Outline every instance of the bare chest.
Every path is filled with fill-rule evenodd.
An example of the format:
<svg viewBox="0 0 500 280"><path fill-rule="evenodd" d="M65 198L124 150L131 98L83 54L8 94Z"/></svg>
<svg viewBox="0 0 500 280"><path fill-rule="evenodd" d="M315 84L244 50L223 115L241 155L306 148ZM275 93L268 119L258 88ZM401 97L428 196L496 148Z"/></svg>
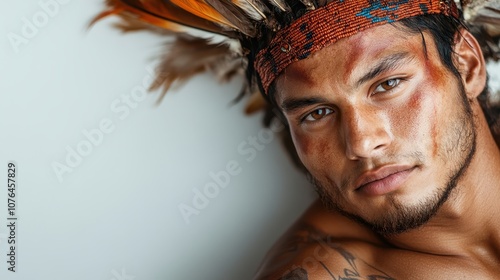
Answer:
<svg viewBox="0 0 500 280"><path fill-rule="evenodd" d="M326 250L317 249L303 262L302 266L313 275L318 276L307 279L366 279L377 280L400 279L408 280L417 279L500 279L500 262L486 258L480 261L458 257L440 256L400 250L364 249L344 247L330 244Z"/></svg>
<svg viewBox="0 0 500 280"><path fill-rule="evenodd" d="M473 260L457 257L449 257L429 255L410 252L390 251L386 251L366 257L355 258L351 263L351 269L357 270L360 279L406 279L404 280L421 279L500 279L500 262L491 259L485 260Z"/></svg>

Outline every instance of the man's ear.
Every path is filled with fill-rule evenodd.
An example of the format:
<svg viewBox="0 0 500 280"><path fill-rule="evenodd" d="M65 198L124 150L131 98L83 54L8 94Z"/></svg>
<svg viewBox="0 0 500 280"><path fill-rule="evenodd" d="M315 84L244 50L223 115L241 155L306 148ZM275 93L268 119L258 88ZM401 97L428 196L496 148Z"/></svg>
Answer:
<svg viewBox="0 0 500 280"><path fill-rule="evenodd" d="M470 32L462 28L457 35L456 42L454 49L455 64L461 76L465 89L467 95L470 99L475 98L481 93L486 85L486 71L484 58L478 42Z"/></svg>

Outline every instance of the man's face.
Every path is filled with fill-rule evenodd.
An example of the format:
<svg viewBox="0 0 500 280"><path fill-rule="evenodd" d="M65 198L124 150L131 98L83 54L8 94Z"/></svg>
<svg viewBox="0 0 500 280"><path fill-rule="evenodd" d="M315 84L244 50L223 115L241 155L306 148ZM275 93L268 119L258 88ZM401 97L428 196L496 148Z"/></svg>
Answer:
<svg viewBox="0 0 500 280"><path fill-rule="evenodd" d="M382 234L398 233L421 225L431 218L450 193L472 158L475 150L475 133L470 107L461 86L456 77L441 63L433 38L424 32L426 51L420 34L412 34L390 25L384 25L370 29L338 42L317 52L307 59L292 63L276 81L276 100L288 121L292 137L299 156L313 178L321 198L330 206L351 217L370 225Z"/></svg>

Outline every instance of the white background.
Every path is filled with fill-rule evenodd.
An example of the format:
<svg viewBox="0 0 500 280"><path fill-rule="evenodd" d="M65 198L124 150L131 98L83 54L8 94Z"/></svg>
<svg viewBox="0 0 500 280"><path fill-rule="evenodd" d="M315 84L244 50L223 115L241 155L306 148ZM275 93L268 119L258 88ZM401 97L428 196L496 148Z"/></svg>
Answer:
<svg viewBox="0 0 500 280"><path fill-rule="evenodd" d="M294 168L277 139L268 144L250 161L236 149L240 144L261 132L261 115L246 117L243 113L244 102L232 106L231 102L239 93L241 81L237 79L224 86L218 85L210 75L201 75L183 87L168 94L160 106L154 106L158 93L149 94L126 115L113 111L112 104L124 106L122 99L151 76L147 69L153 65L165 39L148 33L123 35L111 27L112 19L101 21L88 32L85 25L104 7L101 0L68 0L23 43L13 44L9 36L23 36L24 18L33 23L44 11L37 0L0 1L0 279L78 279L106 280L201 279L205 280L250 279L270 246L312 201L315 195L304 177ZM192 205L193 189L201 189L212 180L208 173L222 171L231 160L238 162L242 170L198 215L192 215L187 225L178 208L181 203ZM17 252L16 273L7 271L7 163L12 160L17 163ZM54 161L66 165L67 147L74 150L86 139L82 132L98 129L103 119L110 119L114 128L69 172L63 173L61 183L53 169Z"/></svg>

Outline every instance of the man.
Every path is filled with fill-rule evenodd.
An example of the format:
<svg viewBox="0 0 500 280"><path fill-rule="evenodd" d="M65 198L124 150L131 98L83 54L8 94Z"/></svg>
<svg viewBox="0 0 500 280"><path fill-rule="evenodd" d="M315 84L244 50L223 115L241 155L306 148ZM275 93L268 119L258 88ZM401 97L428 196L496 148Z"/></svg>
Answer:
<svg viewBox="0 0 500 280"><path fill-rule="evenodd" d="M486 81L485 65L478 43L467 30L460 27L454 35L451 57L458 73L444 64L430 31L414 32L400 24L373 27L330 45L302 60L289 65L276 81L275 100L286 119L300 158L311 175L323 202L315 203L273 249L258 275L267 279L395 279L500 279L500 220L496 217L500 211L500 154L477 98L484 89Z"/></svg>
<svg viewBox="0 0 500 280"><path fill-rule="evenodd" d="M227 25L240 34L233 37L227 28L211 30L237 40L243 49L235 52L245 57L248 82L251 90L254 81L287 125L299 158L317 189L320 198L273 247L256 275L259 279L500 279L500 186L500 153L489 125L496 124L485 97L487 76L481 47L474 37L462 24L459 12L452 1L427 0L423 1L273 1L268 2L248 1L257 13L251 14L255 25L232 17L239 9L214 1L206 1L228 21L217 18L220 25ZM126 10L143 16L143 20L159 25L142 12L149 9L146 4L137 12L138 3L127 5L114 3L114 13ZM162 9L148 7L164 19L175 20ZM189 22L189 26L209 30L207 22ZM163 80L168 86L176 79L164 74ZM176 5L188 11L181 3L170 1Z"/></svg>

